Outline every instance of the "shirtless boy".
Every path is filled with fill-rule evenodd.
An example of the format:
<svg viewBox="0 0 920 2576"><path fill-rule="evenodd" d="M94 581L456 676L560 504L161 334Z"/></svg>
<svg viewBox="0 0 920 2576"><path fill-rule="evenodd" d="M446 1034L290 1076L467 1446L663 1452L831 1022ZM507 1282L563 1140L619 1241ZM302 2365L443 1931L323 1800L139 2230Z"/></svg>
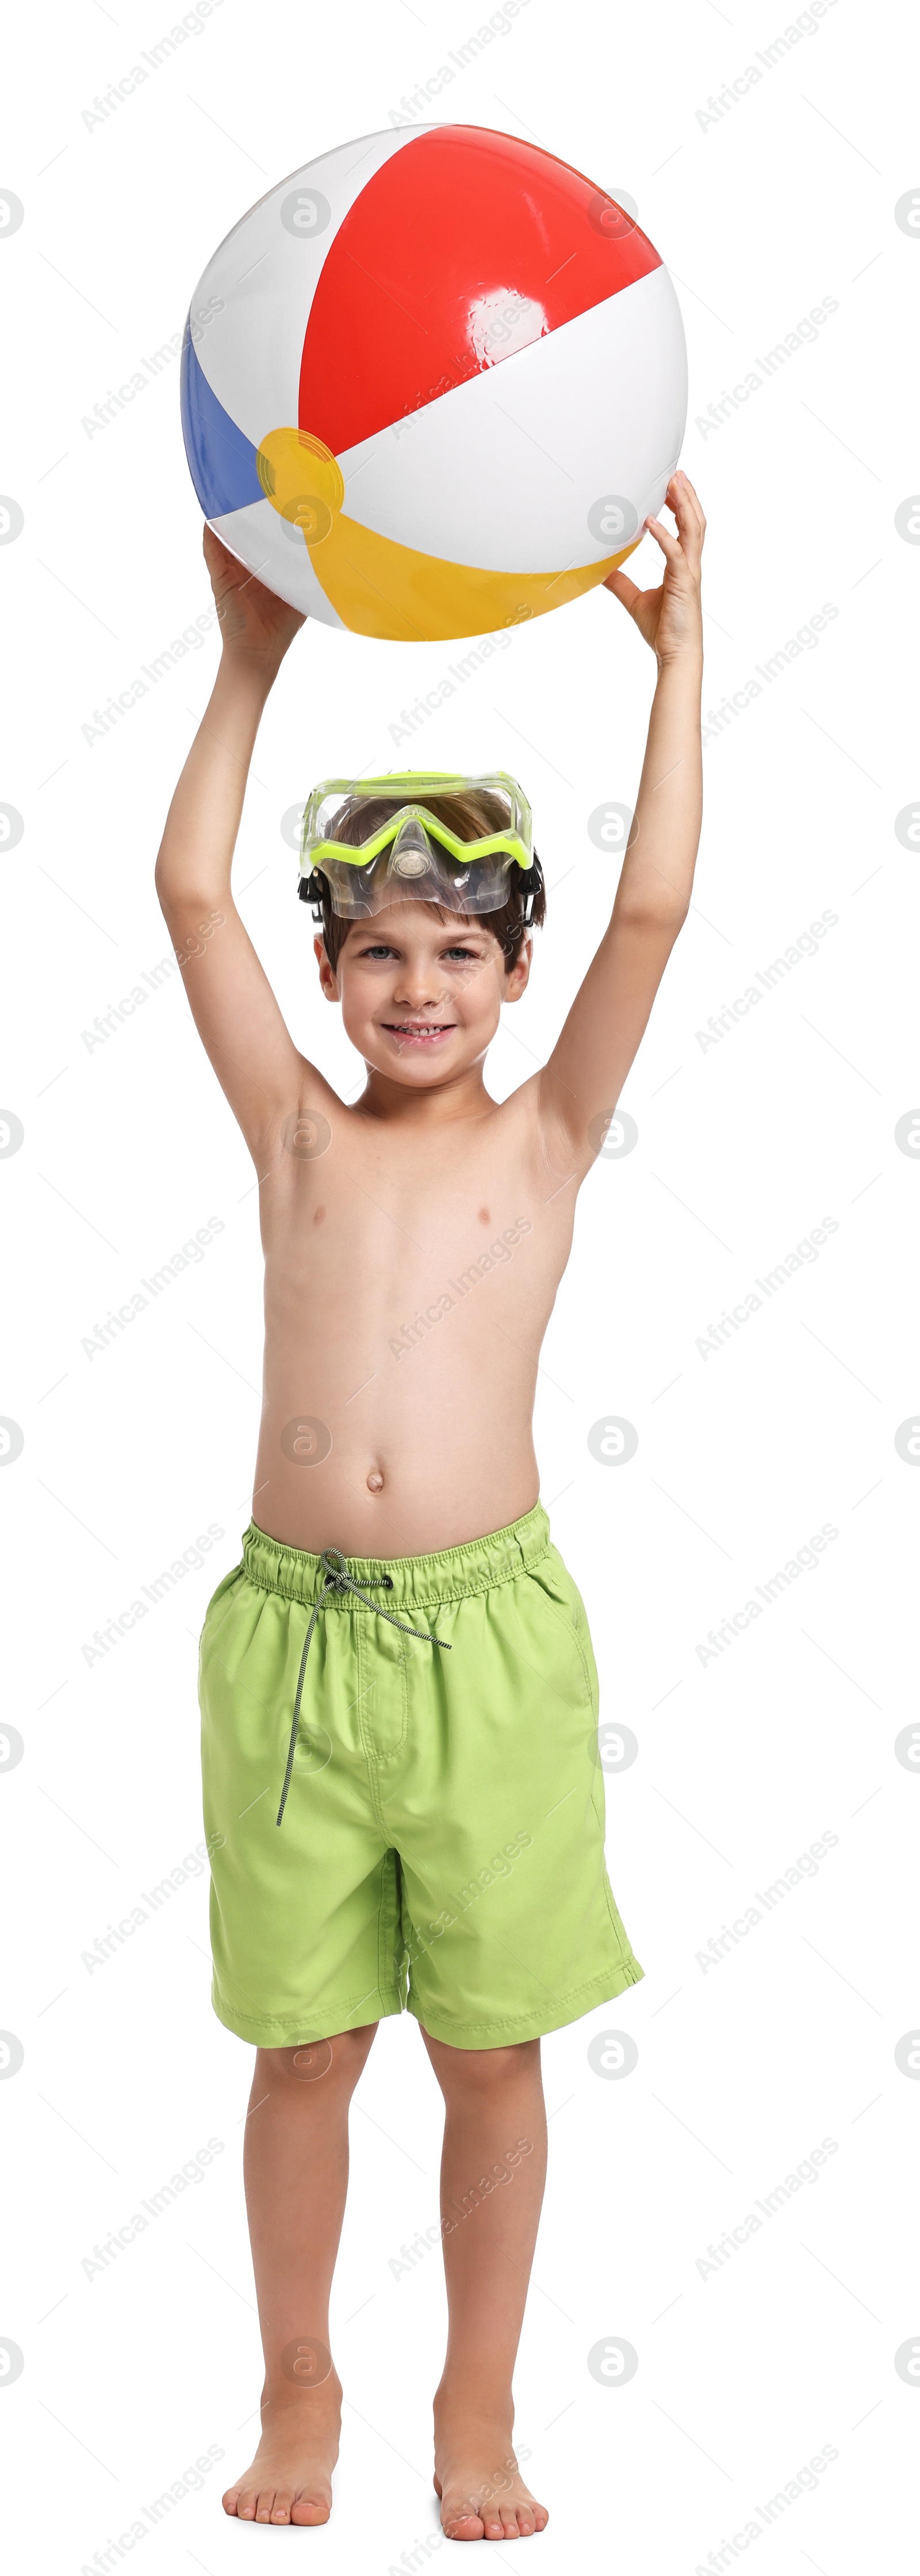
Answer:
<svg viewBox="0 0 920 2576"><path fill-rule="evenodd" d="M701 507L681 472L665 496L677 528L645 522L664 559L662 587L640 592L621 569L607 583L656 655L657 677L636 812L610 920L547 1063L499 1105L484 1086L484 1061L501 1013L527 986L533 945L524 910L545 908L519 803L517 855L493 847L507 816L500 784L420 797L431 819L385 831L407 797L333 796L315 951L320 985L366 1067L366 1088L347 1106L291 1037L230 893L232 858L259 717L301 619L251 578L208 528L203 542L223 639L216 686L171 803L155 877L198 1031L255 1162L266 1269L264 1407L243 1561L219 1584L203 1624L200 1677L216 2013L257 2051L245 2150L245 2185L265 2363L261 2439L253 2463L223 2497L227 2513L279 2526L328 2520L342 2390L329 2350L328 2303L347 2190L349 2101L382 2018L409 2007L446 2102L440 2207L450 2331L434 2407L435 2477L445 2535L461 2541L533 2536L549 2519L520 2476L512 2447L512 2380L546 2171L539 2041L641 1977L605 1871L596 1671L582 1598L549 1537L531 1431L539 1351L572 1240L576 1193L594 1162L689 904L701 816ZM471 842L468 902L492 887L495 909L457 909L464 843ZM384 841L368 861L368 818Z"/></svg>

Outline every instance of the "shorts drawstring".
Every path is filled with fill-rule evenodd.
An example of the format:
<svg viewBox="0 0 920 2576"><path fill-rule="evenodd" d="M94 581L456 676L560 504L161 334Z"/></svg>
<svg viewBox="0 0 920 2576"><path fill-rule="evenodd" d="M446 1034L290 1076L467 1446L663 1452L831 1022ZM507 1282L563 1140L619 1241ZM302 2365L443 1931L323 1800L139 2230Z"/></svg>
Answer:
<svg viewBox="0 0 920 2576"><path fill-rule="evenodd" d="M409 1635L451 1652L450 1642L425 1631L417 1631L384 1609L350 1575L344 1555L338 1548L328 1548L321 1551L320 1561L326 1577L311 1613L301 1659L295 1698L292 1727L283 1787L276 1825L280 1827L287 1798L294 1763L306 1662L318 1612L327 1594L332 1590L351 1591L378 1615ZM392 1578L385 1574L378 1579L377 1588L392 1588Z"/></svg>

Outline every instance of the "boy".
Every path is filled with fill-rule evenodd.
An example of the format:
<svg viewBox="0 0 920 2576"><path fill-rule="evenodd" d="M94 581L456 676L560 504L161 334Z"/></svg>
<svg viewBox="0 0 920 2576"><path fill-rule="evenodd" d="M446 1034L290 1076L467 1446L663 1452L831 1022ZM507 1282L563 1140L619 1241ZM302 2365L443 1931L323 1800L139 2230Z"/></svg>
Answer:
<svg viewBox="0 0 920 2576"><path fill-rule="evenodd" d="M367 1088L347 1107L293 1042L230 895L231 863L256 730L273 678L302 619L261 587L206 528L204 545L224 646L214 693L170 807L155 878L197 1026L259 1172L266 1273L264 1410L244 1559L220 1584L205 1614L199 1673L216 2012L258 2051L244 2153L246 2193L265 2362L261 2441L252 2467L224 2496L226 2512L268 2524L322 2524L330 2512L341 2390L328 2347L328 2302L346 2192L348 2103L381 2019L409 2002L445 2098L441 2225L449 2311L448 2354L434 2403L436 2483L445 2535L460 2540L529 2537L549 2519L522 2481L512 2449L512 2379L546 2170L539 2036L582 2015L641 1977L604 1870L602 1775L596 1763L597 1679L582 1598L550 1542L530 1430L539 1350L571 1244L576 1193L596 1156L689 903L701 816L701 507L681 473L667 487L678 534L645 522L665 558L662 588L641 593L621 570L607 581L657 656L658 675L633 829L608 927L547 1064L499 1106L484 1089L483 1062L501 1011L525 990L532 956L526 904L542 919L544 899L524 802L502 778L411 798L361 790L311 800L306 819L324 928L313 939L321 986L367 1066Z"/></svg>

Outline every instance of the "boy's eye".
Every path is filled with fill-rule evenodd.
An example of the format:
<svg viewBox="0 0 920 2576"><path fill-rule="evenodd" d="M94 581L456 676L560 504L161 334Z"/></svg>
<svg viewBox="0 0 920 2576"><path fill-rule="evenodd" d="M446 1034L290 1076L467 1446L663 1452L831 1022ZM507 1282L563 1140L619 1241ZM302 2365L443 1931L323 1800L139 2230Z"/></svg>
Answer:
<svg viewBox="0 0 920 2576"><path fill-rule="evenodd" d="M374 943L362 948L359 953L363 958L374 960L396 956L399 952L387 943ZM446 959L476 963L480 962L480 952L463 945L455 945L443 952Z"/></svg>

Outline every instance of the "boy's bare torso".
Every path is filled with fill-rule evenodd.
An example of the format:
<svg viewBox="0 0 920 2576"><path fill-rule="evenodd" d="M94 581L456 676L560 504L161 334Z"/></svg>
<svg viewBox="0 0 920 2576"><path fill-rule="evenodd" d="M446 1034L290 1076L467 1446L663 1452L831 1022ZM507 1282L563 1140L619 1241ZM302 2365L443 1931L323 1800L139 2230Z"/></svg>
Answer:
<svg viewBox="0 0 920 2576"><path fill-rule="evenodd" d="M253 1492L253 1519L272 1537L315 1553L332 1544L350 1555L389 1557L442 1550L504 1526L533 1507L540 1489L531 1426L540 1348L572 1241L577 1176L551 1162L536 1111L534 1082L471 1117L393 1123L344 1104L313 1068L305 1066L299 1100L282 1120L270 1162L259 1178L265 1270L264 1402Z"/></svg>

